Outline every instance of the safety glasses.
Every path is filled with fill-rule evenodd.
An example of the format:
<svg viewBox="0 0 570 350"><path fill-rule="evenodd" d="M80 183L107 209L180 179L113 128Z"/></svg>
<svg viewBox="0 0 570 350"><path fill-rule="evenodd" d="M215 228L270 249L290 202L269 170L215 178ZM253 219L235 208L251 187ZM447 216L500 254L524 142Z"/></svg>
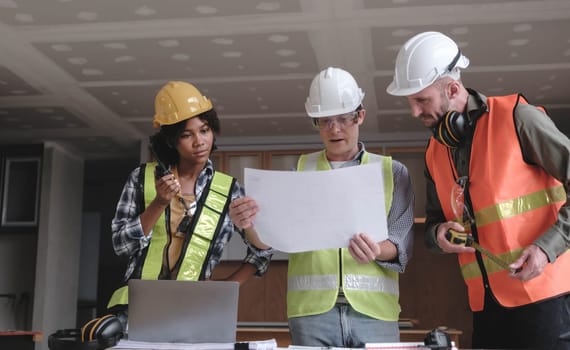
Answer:
<svg viewBox="0 0 570 350"><path fill-rule="evenodd" d="M358 116L358 111L353 112L333 117L313 118L313 125L316 129L323 130L328 130L332 129L335 123L340 129L344 129L351 125L356 124Z"/></svg>
<svg viewBox="0 0 570 350"><path fill-rule="evenodd" d="M469 207L465 202L465 193L468 188L469 181L467 176L463 176L458 178L452 188L451 193L451 206L454 214L458 222L462 224L467 232L471 231L471 227L475 222L473 216Z"/></svg>

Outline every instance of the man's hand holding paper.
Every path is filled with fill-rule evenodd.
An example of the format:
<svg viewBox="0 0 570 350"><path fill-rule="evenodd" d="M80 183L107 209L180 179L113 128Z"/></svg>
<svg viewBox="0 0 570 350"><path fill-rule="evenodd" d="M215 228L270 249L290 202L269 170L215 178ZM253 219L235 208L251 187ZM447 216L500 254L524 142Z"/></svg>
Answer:
<svg viewBox="0 0 570 350"><path fill-rule="evenodd" d="M356 233L366 233L370 240L378 242L388 239L382 168L378 162L359 166L343 168L327 171L308 171L304 172L245 169L245 187L247 196L254 199L259 210L254 220L254 226L262 242L280 251L291 253L331 248L347 248L351 239Z"/></svg>

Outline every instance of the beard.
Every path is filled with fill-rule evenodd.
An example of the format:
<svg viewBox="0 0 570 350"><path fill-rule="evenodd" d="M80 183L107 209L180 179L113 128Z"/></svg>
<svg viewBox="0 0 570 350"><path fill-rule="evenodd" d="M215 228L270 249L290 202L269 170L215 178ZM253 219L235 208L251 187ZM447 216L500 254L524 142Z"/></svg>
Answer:
<svg viewBox="0 0 570 350"><path fill-rule="evenodd" d="M446 95L444 91L440 91L440 102L441 100L440 107L432 114L422 114L418 117L424 124L427 128L431 129L435 128L447 113L449 110L450 102Z"/></svg>

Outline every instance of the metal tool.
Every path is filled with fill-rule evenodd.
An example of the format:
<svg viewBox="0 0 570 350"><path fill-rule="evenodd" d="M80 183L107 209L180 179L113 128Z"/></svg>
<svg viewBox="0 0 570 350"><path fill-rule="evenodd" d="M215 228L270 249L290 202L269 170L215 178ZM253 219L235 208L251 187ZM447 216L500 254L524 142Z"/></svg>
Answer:
<svg viewBox="0 0 570 350"><path fill-rule="evenodd" d="M465 233L458 232L453 230L448 230L445 235L446 239L452 243L467 246L472 247L479 252L487 257L501 267L513 273L518 272L522 269L514 269L510 268L508 263L481 246L474 240L472 236Z"/></svg>

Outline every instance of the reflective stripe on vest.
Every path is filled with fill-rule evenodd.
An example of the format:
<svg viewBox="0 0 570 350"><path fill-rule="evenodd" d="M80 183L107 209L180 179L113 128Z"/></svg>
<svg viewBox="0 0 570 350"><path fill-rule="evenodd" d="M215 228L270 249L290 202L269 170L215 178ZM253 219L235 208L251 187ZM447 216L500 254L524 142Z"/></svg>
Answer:
<svg viewBox="0 0 570 350"><path fill-rule="evenodd" d="M204 201L199 201L192 227L193 231L190 237L190 241L182 252L180 268L176 280L183 280L194 281L198 280L205 266L207 257L214 238L220 230L230 199L231 189L234 181L232 177L220 172L215 171L212 179L202 196L206 196ZM154 225L146 257L143 264L141 279L157 279L161 271L163 260L163 252L170 240L166 229L165 215L164 211ZM154 184L154 173L155 163L147 163L145 167L144 194L146 208L156 195ZM128 304L128 286L123 286L115 291L108 304L108 308L121 304Z"/></svg>
<svg viewBox="0 0 570 350"><path fill-rule="evenodd" d="M342 266L342 278L343 292L353 308L359 312L374 318L390 321L397 321L401 309L398 302L399 296L398 273L381 267L377 263L359 264L352 257L346 248L341 248L289 254L288 273L287 308L288 317L297 317L325 313L333 307L337 299L340 278L339 274ZM381 162L384 181L386 215L392 205L393 189L392 161L390 157L385 157L365 152L360 163ZM331 170L330 165L323 151L300 156L297 167L298 171L317 170Z"/></svg>
<svg viewBox="0 0 570 350"><path fill-rule="evenodd" d="M541 168L525 163L520 148L513 113L518 103L527 103L520 94L501 97L490 97L487 101L490 112L483 115L478 119L474 133L469 173L469 191L474 212L479 244L509 263L515 261L526 247L531 244L556 222L559 209L566 200L566 193L562 185ZM488 277L490 288L499 303L507 307L515 307L535 302L570 291L570 279L565 278L570 272L570 254L565 253L558 257L555 263L548 264L541 275L529 281L525 282L509 277L509 273L483 255L483 267ZM426 163L436 186L438 197L447 220L456 220L449 199L457 169L441 164L450 164L448 149L432 139L426 151ZM468 288L470 306L473 311L483 310L485 292L482 274L474 253L463 253L458 255L462 274Z"/></svg>

